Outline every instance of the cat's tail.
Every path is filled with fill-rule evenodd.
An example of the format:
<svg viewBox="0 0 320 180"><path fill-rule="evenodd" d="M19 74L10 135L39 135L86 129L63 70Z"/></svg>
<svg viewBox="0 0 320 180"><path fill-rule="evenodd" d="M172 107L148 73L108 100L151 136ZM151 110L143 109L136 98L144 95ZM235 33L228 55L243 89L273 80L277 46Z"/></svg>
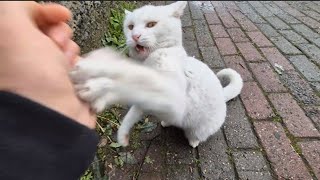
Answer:
<svg viewBox="0 0 320 180"><path fill-rule="evenodd" d="M223 88L224 93L225 101L226 102L234 98L239 95L242 89L243 85L243 81L239 73L238 74L235 70L228 68L222 70L217 73L217 76L221 82L224 78L227 78L229 82L227 86Z"/></svg>

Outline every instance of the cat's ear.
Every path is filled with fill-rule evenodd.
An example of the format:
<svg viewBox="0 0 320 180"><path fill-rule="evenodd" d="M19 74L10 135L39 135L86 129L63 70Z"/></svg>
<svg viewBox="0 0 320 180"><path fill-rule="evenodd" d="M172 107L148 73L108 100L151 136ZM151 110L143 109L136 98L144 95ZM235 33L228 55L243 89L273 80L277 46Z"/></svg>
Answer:
<svg viewBox="0 0 320 180"><path fill-rule="evenodd" d="M168 6L171 6L173 9L173 16L177 18L180 18L183 14L185 8L187 4L187 1L180 1L173 3Z"/></svg>
<svg viewBox="0 0 320 180"><path fill-rule="evenodd" d="M128 15L132 13L132 12L125 9L124 8L125 14L126 15Z"/></svg>

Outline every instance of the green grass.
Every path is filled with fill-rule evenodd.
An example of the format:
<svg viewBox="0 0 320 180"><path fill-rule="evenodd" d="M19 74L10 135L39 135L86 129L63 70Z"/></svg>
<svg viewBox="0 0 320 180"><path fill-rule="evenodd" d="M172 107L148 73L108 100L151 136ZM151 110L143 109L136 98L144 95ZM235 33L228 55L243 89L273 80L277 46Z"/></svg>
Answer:
<svg viewBox="0 0 320 180"><path fill-rule="evenodd" d="M123 31L123 23L125 16L125 9L131 11L133 10L138 6L133 2L117 1L115 8L111 9L110 14L108 30L105 34L105 36L102 40L103 45L106 46L110 46L120 50L124 50L126 45L125 37Z"/></svg>

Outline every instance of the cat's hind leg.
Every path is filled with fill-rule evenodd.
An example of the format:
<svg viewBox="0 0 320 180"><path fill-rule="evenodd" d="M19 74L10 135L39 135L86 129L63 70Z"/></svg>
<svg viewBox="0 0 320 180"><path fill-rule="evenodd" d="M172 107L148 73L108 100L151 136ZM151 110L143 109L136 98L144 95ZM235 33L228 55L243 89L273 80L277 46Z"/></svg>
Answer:
<svg viewBox="0 0 320 180"><path fill-rule="evenodd" d="M185 129L184 132L185 132L185 136L186 136L189 142L189 145L193 147L194 148L195 148L199 145L200 141L195 135L194 132L194 130L190 129Z"/></svg>

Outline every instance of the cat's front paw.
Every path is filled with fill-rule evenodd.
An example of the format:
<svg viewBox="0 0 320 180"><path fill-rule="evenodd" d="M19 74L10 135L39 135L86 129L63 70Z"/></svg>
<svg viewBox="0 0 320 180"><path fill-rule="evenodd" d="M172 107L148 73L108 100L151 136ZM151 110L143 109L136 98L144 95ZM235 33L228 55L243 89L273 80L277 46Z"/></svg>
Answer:
<svg viewBox="0 0 320 180"><path fill-rule="evenodd" d="M77 92L79 97L90 104L92 109L93 110L98 113L102 111L108 106L112 104L116 101L116 94L112 93L114 85L114 81L107 78L101 77L100 78L96 78L90 79L82 83L76 84L74 86Z"/></svg>
<svg viewBox="0 0 320 180"><path fill-rule="evenodd" d="M166 127L171 126L169 124L164 121L161 121L161 125L162 127Z"/></svg>
<svg viewBox="0 0 320 180"><path fill-rule="evenodd" d="M120 145L124 147L125 147L129 145L129 135L128 133L121 130L121 127L118 131L117 140Z"/></svg>
<svg viewBox="0 0 320 180"><path fill-rule="evenodd" d="M194 148L195 148L199 145L200 141L198 140L189 140L189 145L193 147Z"/></svg>

